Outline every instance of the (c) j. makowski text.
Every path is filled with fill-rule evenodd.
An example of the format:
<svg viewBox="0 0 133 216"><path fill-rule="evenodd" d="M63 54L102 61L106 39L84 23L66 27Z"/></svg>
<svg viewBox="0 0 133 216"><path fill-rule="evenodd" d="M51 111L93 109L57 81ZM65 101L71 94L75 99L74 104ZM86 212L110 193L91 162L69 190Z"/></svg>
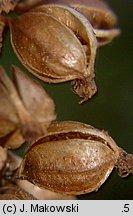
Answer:
<svg viewBox="0 0 133 216"><path fill-rule="evenodd" d="M22 204L20 208L20 205L18 208L16 204L10 205L11 206L5 204L3 207L3 210L4 214L9 213L16 213L20 212L22 213L29 212L33 213L34 212L42 212L46 213L51 212L63 212L65 213L70 212L77 213L79 212L79 208L78 204L62 205L49 205L45 203L44 205L34 204L30 204L30 206L25 204Z"/></svg>

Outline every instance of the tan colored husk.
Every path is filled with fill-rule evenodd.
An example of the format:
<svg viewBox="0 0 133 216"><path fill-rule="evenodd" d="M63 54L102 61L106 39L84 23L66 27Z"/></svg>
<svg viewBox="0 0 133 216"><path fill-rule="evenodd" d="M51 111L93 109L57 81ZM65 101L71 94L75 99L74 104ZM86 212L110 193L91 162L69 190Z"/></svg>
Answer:
<svg viewBox="0 0 133 216"><path fill-rule="evenodd" d="M36 76L46 82L50 82L54 83L65 82L71 80L75 80L72 84L73 91L82 98L82 102L87 100L93 96L96 92L96 85L94 79L95 76L94 71L94 66L97 44L97 42L93 30L91 26L85 17L80 14L73 9L67 7L55 5L55 9L63 15L63 11L69 13L77 23L77 33L83 28L83 33L76 36L72 30L76 29L75 27L71 30L66 24L65 16L63 22L59 21L58 17L51 13L44 13L43 7L38 9L39 11L34 10L25 14L20 16L18 19L9 21L11 32L11 42L14 50L17 56L25 67ZM84 40L85 43L86 44L82 44L82 40ZM81 42L78 36L81 36Z"/></svg>
<svg viewBox="0 0 133 216"><path fill-rule="evenodd" d="M41 188L45 188L59 193L72 194L81 194L90 192L95 191L104 183L113 169L119 157L119 148L108 134L104 132L82 123L76 122L65 122L61 123L56 123L50 126L49 131L47 135L41 138L32 144L25 155L20 167L17 178L27 180ZM32 172L29 171L32 169Z"/></svg>
<svg viewBox="0 0 133 216"><path fill-rule="evenodd" d="M3 172L4 177L6 177L4 180L2 177L1 188L2 186L2 191L7 192L7 188L12 186L12 184L8 181L5 179L9 179L14 182L15 185L19 187L23 190L29 194L35 198L33 199L46 200L73 200L77 198L75 196L71 196L59 194L45 189L42 189L36 186L25 180L15 180L14 177L16 171L19 167L21 163L22 159L22 158L10 151L8 151L8 157L6 157L6 164L5 168ZM13 199L14 193L13 194L8 197L11 197L12 200ZM2 150L2 159L5 154L4 155ZM4 194L2 197L5 196L4 197L8 195ZM1 150L1 146L0 148ZM0 164L1 166L1 162ZM11 191L10 192L11 194ZM1 195L0 196L1 198ZM27 198L28 200L28 197Z"/></svg>
<svg viewBox="0 0 133 216"><path fill-rule="evenodd" d="M65 194L56 193L52 191L44 189L39 188L39 187L34 185L28 181L26 180L17 180L16 183L18 185L26 191L33 195L36 199L41 200L75 200L76 198L76 196L64 195Z"/></svg>
<svg viewBox="0 0 133 216"><path fill-rule="evenodd" d="M116 37L120 34L120 30L116 28L114 28L114 26L117 22L117 18L107 3L103 1L95 0L85 0L81 1L77 0L49 0L43 3L46 4L54 4L67 5L72 7L78 11L86 17L92 25L98 41L98 47L105 45L109 43Z"/></svg>
<svg viewBox="0 0 133 216"><path fill-rule="evenodd" d="M81 78L85 72L87 62L85 53L79 41L73 33L69 29L56 19L49 15L42 13L26 13L17 19L10 22L10 25L12 33L12 37L11 39L12 45L18 57L25 66L31 71L36 72L35 76L40 76L40 72L42 75L43 80L43 75L54 79L69 80L76 78L78 73ZM72 55L74 59L71 61ZM62 50L62 52L59 51ZM68 56L65 55L68 54Z"/></svg>
<svg viewBox="0 0 133 216"><path fill-rule="evenodd" d="M94 28L111 28L116 24L117 20L116 16L111 9L107 3L107 2L100 0L81 0L83 1L77 0L48 0L43 2L45 3L43 4L62 4L70 6L74 8L81 13L87 17Z"/></svg>

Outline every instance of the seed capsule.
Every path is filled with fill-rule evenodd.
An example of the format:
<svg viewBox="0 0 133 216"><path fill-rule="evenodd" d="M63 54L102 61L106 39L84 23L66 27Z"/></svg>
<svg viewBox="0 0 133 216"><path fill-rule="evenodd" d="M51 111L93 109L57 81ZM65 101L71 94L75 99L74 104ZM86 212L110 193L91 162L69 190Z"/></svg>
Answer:
<svg viewBox="0 0 133 216"><path fill-rule="evenodd" d="M47 136L43 136L43 137L39 139L30 146L21 164L18 174L18 179L25 179L38 186L44 188L55 191L56 192L70 194L79 194L86 193L98 190L98 189L106 180L115 166L119 167L120 163L118 161L122 151L108 134L103 131L98 130L91 126L77 122L63 122L53 124L49 127ZM133 155L132 157L132 163L133 161Z"/></svg>
<svg viewBox="0 0 133 216"><path fill-rule="evenodd" d="M81 36L81 41L76 35L66 24L66 22L62 22L53 15L43 12L43 9L38 11L32 11L24 14L14 20L10 20L9 23L11 31L11 42L14 50L17 56L25 67L36 76L44 81L49 82L56 83L65 82L71 80L75 80L73 84L72 84L74 92L80 96L83 100L81 101L86 101L94 95L96 91L96 87L94 79L95 76L94 71L94 66L97 44L97 42L93 30L91 26L84 16L80 14L73 9L67 7L65 8L58 7L57 10L63 12L63 11L69 13L77 22L77 32L81 31L81 27L83 29L83 33L77 35ZM82 42L82 38L86 40Z"/></svg>
<svg viewBox="0 0 133 216"><path fill-rule="evenodd" d="M118 36L120 32L119 29L115 28L114 27L117 21L117 18L113 11L111 9L106 2L99 0L56 0L47 0L49 1L44 1L44 4L54 4L67 5L72 7L76 10L78 11L86 17L89 21L93 27L94 31L98 41L98 46L102 46L111 42L114 38Z"/></svg>

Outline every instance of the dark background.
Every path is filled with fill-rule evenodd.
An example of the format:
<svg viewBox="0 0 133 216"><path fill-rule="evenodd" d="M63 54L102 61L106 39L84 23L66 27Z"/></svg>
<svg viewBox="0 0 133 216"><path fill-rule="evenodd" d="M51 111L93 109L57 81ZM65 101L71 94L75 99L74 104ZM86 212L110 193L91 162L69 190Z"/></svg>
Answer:
<svg viewBox="0 0 133 216"><path fill-rule="evenodd" d="M78 105L79 98L70 91L70 83L53 85L43 84L48 93L52 96L55 102L58 115L58 120L72 120L79 121L90 124L100 129L107 130L117 143L117 144L128 152L133 153L133 0L109 0L107 1L113 10L118 16L118 25L122 31L121 35L110 44L100 49L97 54L96 65L96 80L98 88L98 92L97 95L87 102L82 105ZM77 197L80 199L133 199L133 177L131 176L125 179L120 178L115 171L114 171L98 192L95 192ZM15 55L10 44L9 32L8 30L5 38L3 51L0 62L8 72L11 64L14 64L21 67L27 73L27 71L18 60Z"/></svg>

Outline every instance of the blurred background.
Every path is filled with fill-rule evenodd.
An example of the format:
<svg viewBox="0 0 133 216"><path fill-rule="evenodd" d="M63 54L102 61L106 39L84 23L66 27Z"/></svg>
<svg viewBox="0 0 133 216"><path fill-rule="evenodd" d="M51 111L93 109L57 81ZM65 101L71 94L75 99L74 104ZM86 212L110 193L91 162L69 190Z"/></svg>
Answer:
<svg viewBox="0 0 133 216"><path fill-rule="evenodd" d="M96 80L98 88L98 93L89 101L81 105L78 104L79 98L75 95L74 95L70 89L70 83L53 85L44 84L40 81L44 86L50 96L54 99L58 116L58 120L67 120L80 121L92 125L97 128L107 130L112 137L113 137L117 144L128 152L133 153L133 0L106 0L118 17L118 26L121 30L121 35L110 44L98 50L95 68L96 68ZM115 170L111 175L99 190L99 191L77 197L79 199L128 199L133 199L133 176L123 179L119 177ZM33 77L21 64L16 57L10 44L10 39L8 29L5 38L2 55L0 59L0 63L4 66L7 71L9 71L10 65L14 64L20 67L32 77ZM16 152L20 155L20 150Z"/></svg>

